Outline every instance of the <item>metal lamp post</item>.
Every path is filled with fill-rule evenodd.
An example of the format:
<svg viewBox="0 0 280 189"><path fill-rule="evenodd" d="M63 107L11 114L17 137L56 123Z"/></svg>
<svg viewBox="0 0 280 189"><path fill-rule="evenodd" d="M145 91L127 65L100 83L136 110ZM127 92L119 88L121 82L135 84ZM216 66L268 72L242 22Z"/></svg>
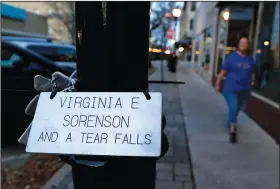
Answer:
<svg viewBox="0 0 280 189"><path fill-rule="evenodd" d="M177 57L176 53L176 49L175 47L175 51L173 55L172 54L172 58L171 56L168 63L169 70L172 72L176 72ZM181 15L181 9L177 8L174 8L172 11L173 17L175 22L174 37L176 43L176 39L177 35L176 36L177 30L177 21L178 19Z"/></svg>
<svg viewBox="0 0 280 189"><path fill-rule="evenodd" d="M182 12L181 9L177 8L174 8L172 12L175 22L175 27L174 32L175 30L175 34L174 37L176 42L176 40L177 34L176 36L177 30L177 23L178 19L181 15Z"/></svg>
<svg viewBox="0 0 280 189"><path fill-rule="evenodd" d="M150 2L76 2L75 13L76 22L77 71L77 90L91 92L131 92L144 91L148 89L148 59L149 37L149 22ZM82 165L72 162L72 170L74 186L75 189L90 189L94 188L101 189L113 189L117 188L126 189L155 189L155 177L156 159L151 158L125 157L109 157L87 156L76 156L76 160L82 160L108 162L103 166L98 167ZM131 48L131 42L132 38L137 45ZM135 52L137 52L138 56L135 60Z"/></svg>

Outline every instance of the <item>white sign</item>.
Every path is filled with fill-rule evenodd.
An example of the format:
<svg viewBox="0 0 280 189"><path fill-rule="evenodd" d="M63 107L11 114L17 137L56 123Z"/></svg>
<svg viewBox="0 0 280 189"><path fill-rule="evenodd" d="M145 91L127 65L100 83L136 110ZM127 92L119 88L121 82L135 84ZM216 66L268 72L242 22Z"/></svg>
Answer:
<svg viewBox="0 0 280 189"><path fill-rule="evenodd" d="M140 92L116 92L112 93L100 92L61 92L57 93L54 99L50 99L50 92L42 92L40 95L26 149L27 152L42 153L68 154L87 155L131 156L160 157L161 148L162 94L157 92L150 92L151 99L147 100L144 94Z"/></svg>

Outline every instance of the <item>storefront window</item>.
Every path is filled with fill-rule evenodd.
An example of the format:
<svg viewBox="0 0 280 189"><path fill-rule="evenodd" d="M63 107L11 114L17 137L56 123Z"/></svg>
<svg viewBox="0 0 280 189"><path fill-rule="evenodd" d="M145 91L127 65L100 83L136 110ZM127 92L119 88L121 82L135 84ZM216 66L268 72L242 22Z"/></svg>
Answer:
<svg viewBox="0 0 280 189"><path fill-rule="evenodd" d="M196 64L198 62L199 52L200 54L199 49L199 37L196 37L195 44L195 51L194 60Z"/></svg>
<svg viewBox="0 0 280 189"><path fill-rule="evenodd" d="M244 36L248 37L249 39L250 35L250 29L252 24L253 16L253 9L251 8L235 7L231 7L227 9L226 9L222 12L220 17L219 32L218 54L217 65L217 70L216 74L220 72L221 66L224 62L226 57L232 52L236 50L238 43L239 39Z"/></svg>
<svg viewBox="0 0 280 189"><path fill-rule="evenodd" d="M190 30L194 29L193 28L193 20L190 20Z"/></svg>
<svg viewBox="0 0 280 189"><path fill-rule="evenodd" d="M261 16L260 32L258 37L257 46L257 51L256 60L258 67L257 73L258 79L258 85L255 91L262 95L279 104L280 104L280 69L279 44L280 46L279 37L279 12L280 2L267 2L262 5L264 5L263 12Z"/></svg>
<svg viewBox="0 0 280 189"><path fill-rule="evenodd" d="M203 67L207 70L209 69L209 65L210 61L211 50L213 38L212 27L210 27L206 29L204 33L204 39L203 43L204 47L203 50L204 58Z"/></svg>
<svg viewBox="0 0 280 189"><path fill-rule="evenodd" d="M222 20L221 19L221 23L219 27L219 35L218 52L218 56L217 69L217 73L221 72L220 71L221 66L223 63L224 56L225 50L224 52L226 45L226 26L224 21Z"/></svg>
<svg viewBox="0 0 280 189"><path fill-rule="evenodd" d="M195 11L196 7L196 2L194 1L192 2L191 3L191 11Z"/></svg>

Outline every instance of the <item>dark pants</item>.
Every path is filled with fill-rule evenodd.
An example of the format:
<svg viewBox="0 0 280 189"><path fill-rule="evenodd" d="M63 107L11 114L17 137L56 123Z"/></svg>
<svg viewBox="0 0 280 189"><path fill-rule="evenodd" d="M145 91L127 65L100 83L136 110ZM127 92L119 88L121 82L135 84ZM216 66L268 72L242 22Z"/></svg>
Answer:
<svg viewBox="0 0 280 189"><path fill-rule="evenodd" d="M170 58L169 56L168 63L168 67L169 71L174 72L176 72L177 61L177 57L175 56L171 56Z"/></svg>
<svg viewBox="0 0 280 189"><path fill-rule="evenodd" d="M246 112L246 110L247 100L250 94L250 91L242 91L238 92L226 91L224 92L224 96L226 100L228 108L228 118L227 123L228 125L233 124L237 124L237 117L240 111L241 110L245 112Z"/></svg>

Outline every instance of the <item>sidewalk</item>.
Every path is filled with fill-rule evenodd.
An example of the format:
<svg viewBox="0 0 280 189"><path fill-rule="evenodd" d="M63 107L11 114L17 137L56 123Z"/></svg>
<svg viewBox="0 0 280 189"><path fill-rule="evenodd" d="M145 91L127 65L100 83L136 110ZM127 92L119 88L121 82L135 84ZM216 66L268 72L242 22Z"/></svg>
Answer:
<svg viewBox="0 0 280 189"><path fill-rule="evenodd" d="M185 131L185 125L183 119L182 109L180 101L179 88L177 84L150 84L151 91L157 91L162 92L163 96L163 112L166 116L167 120L167 124L165 130L165 132L168 138L170 146L169 150L165 156L158 161L157 166L156 185L156 189L193 189L193 184L191 174L190 164L188 152L188 149ZM56 173L53 177L44 187L44 189L73 189L72 177L71 170L71 166L65 165L61 170ZM176 80L176 75L168 73L167 70L164 70L164 75L170 80ZM160 75L159 70L155 64L155 72L149 77ZM166 69L166 64L163 68ZM155 78L156 81L160 79Z"/></svg>
<svg viewBox="0 0 280 189"><path fill-rule="evenodd" d="M170 148L167 154L157 164L157 174L156 189L279 189L279 146L251 120L243 114L241 114L239 120L242 126L239 130L239 142L231 145L228 141L228 135L224 127L226 115L226 107L223 97L219 94L199 76L192 69L193 65L180 63L176 74L168 72L165 63L163 67L163 79L170 81L182 81L186 84L150 84L151 91L160 91L163 95L163 112L166 116L167 120L167 125L165 131L168 137L170 144ZM44 188L48 189L52 188L61 189L73 189L71 174L71 167L65 166L46 184ZM156 69L154 73L150 76L149 80L161 81L160 62L153 62L153 65Z"/></svg>
<svg viewBox="0 0 280 189"><path fill-rule="evenodd" d="M196 189L279 189L279 147L271 137L262 130L259 126L243 113L239 117L239 122L242 126L239 130L239 139L237 144L230 144L228 141L228 135L225 128L227 108L222 95L217 92L199 76L192 71L185 63L178 66L177 80L186 81L186 85L179 85L180 93L187 133L189 140L190 151L196 186Z"/></svg>

